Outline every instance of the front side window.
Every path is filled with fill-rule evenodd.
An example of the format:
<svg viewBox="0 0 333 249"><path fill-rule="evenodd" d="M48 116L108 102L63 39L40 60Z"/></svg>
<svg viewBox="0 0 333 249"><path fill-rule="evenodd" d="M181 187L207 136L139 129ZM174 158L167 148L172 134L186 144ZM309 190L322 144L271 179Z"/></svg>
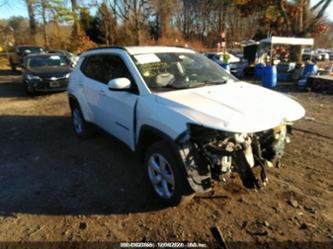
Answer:
<svg viewBox="0 0 333 249"><path fill-rule="evenodd" d="M110 80L118 78L127 78L131 81L133 89L138 89L127 67L123 61L120 57L116 55L104 54L96 54L98 55L93 55L86 58L83 62L81 67L81 71L88 77L104 84L107 84Z"/></svg>
<svg viewBox="0 0 333 249"><path fill-rule="evenodd" d="M235 82L236 78L226 72L218 65L206 57L202 55L194 53L153 53L151 54L143 54L133 55L132 57L138 69L149 88L153 91L162 91L176 89L182 89L205 86L215 84L222 84L231 80Z"/></svg>

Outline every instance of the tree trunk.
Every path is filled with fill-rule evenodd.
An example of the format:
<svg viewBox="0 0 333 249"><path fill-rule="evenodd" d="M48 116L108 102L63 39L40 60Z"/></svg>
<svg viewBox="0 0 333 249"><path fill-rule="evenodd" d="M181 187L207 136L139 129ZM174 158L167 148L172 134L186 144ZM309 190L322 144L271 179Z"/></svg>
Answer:
<svg viewBox="0 0 333 249"><path fill-rule="evenodd" d="M46 27L47 23L46 18L46 8L45 4L46 6L45 0L43 0L41 1L42 13L43 28L43 32L44 44L45 48L48 48L49 43L48 41L48 37Z"/></svg>
<svg viewBox="0 0 333 249"><path fill-rule="evenodd" d="M302 46L290 46L290 60L295 62L300 63L302 62Z"/></svg>
<svg viewBox="0 0 333 249"><path fill-rule="evenodd" d="M25 0L28 11L29 20L30 32L34 40L34 37L36 33L36 26L35 15L33 9L33 0Z"/></svg>
<svg viewBox="0 0 333 249"><path fill-rule="evenodd" d="M77 11L77 0L71 0L72 11L73 21L74 21L73 28L73 34L75 35L79 34L80 30L80 25L78 20Z"/></svg>
<svg viewBox="0 0 333 249"><path fill-rule="evenodd" d="M140 26L139 19L138 21L136 17L135 26L135 45L140 45Z"/></svg>

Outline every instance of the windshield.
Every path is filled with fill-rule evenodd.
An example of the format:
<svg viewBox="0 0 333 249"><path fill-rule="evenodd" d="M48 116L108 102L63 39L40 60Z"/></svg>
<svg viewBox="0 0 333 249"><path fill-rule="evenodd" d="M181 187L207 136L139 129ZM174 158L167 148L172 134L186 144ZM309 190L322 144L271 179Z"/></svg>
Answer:
<svg viewBox="0 0 333 249"><path fill-rule="evenodd" d="M28 58L27 65L30 68L44 67L61 66L65 66L66 64L63 58L57 55L51 55L49 56L35 56Z"/></svg>
<svg viewBox="0 0 333 249"><path fill-rule="evenodd" d="M218 65L202 55L194 53L152 53L150 54L142 54L134 55L133 59L138 69L149 88L153 91L160 91L174 89L181 89L197 87L201 87L206 85L219 84L223 84L231 80L233 81L237 79L225 71Z"/></svg>

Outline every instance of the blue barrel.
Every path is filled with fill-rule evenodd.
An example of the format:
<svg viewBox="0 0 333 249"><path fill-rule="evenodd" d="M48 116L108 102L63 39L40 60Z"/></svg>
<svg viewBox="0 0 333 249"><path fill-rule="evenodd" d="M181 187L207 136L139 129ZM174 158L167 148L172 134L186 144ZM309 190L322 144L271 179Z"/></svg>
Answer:
<svg viewBox="0 0 333 249"><path fill-rule="evenodd" d="M314 64L307 64L304 69L303 72L302 76L305 77L311 76L312 75L316 75L318 70L317 66Z"/></svg>
<svg viewBox="0 0 333 249"><path fill-rule="evenodd" d="M277 83L277 71L276 66L272 65L273 66L268 66L264 67L262 74L262 84L263 86L268 88L272 88L276 87Z"/></svg>
<svg viewBox="0 0 333 249"><path fill-rule="evenodd" d="M230 72L230 65L228 64L223 63L222 65L221 63L221 67L225 69L226 71Z"/></svg>
<svg viewBox="0 0 333 249"><path fill-rule="evenodd" d="M258 64L256 64L254 70L254 76L258 78L261 78L262 77L262 73L265 66L264 64L260 63Z"/></svg>

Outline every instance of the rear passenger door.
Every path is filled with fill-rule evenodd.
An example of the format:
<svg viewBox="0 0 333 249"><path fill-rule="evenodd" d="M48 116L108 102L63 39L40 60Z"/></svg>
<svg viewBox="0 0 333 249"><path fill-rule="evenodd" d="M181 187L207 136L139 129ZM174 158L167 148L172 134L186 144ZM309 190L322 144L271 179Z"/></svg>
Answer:
<svg viewBox="0 0 333 249"><path fill-rule="evenodd" d="M103 79L102 74L103 76L103 57L99 55L92 55L86 57L83 62L80 69L84 76L80 79L80 86L82 90L88 105L89 105L92 115L92 121L96 124L100 126L98 122L98 118L102 112L100 102L100 98L101 93L105 91L105 85L102 81Z"/></svg>
<svg viewBox="0 0 333 249"><path fill-rule="evenodd" d="M93 62L99 64L94 70L96 75L94 76L95 80L91 87L94 88L88 90L94 92L94 96L91 97L91 101L89 101L95 116L95 123L134 149L134 118L135 106L139 95L137 86L127 67L126 63L123 60L120 55L114 54L102 54L96 55L98 58ZM107 84L111 79L122 78L128 78L131 82L131 89L128 91L113 91L108 89Z"/></svg>

